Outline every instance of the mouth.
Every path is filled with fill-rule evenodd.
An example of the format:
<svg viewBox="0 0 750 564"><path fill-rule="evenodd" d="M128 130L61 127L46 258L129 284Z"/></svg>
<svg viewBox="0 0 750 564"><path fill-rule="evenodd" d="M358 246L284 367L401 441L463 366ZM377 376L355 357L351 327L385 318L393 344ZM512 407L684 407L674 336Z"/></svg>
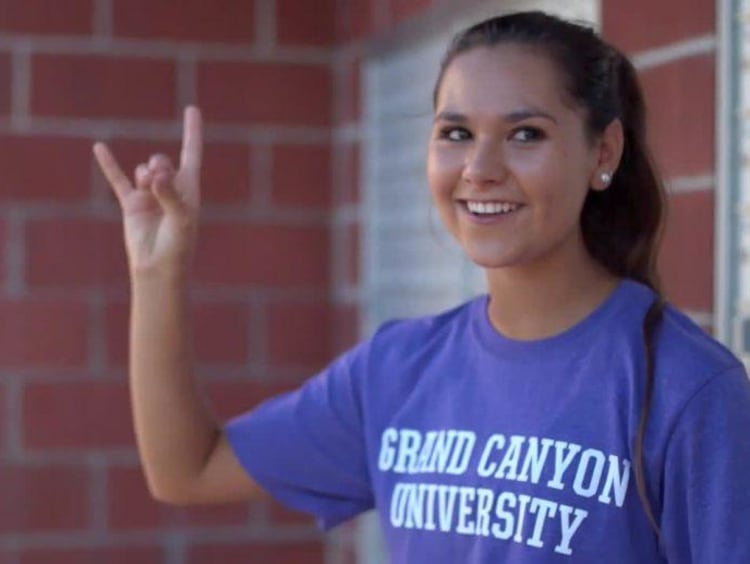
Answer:
<svg viewBox="0 0 750 564"><path fill-rule="evenodd" d="M499 201L458 200L460 204L465 211L475 218L485 218L487 219L510 215L524 207L524 205L515 202Z"/></svg>

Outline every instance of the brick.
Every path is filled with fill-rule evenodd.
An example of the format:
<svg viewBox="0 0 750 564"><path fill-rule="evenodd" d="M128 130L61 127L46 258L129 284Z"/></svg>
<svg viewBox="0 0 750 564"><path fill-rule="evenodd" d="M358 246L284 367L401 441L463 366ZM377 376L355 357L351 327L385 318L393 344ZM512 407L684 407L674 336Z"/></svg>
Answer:
<svg viewBox="0 0 750 564"><path fill-rule="evenodd" d="M199 241L195 269L197 281L201 284L239 286L244 288L248 285L271 287L319 289L326 288L328 283L329 235L326 227L298 227L279 225L223 224L204 224Z"/></svg>
<svg viewBox="0 0 750 564"><path fill-rule="evenodd" d="M71 300L32 300L10 301L0 301L0 348L0 367L51 367L58 369L84 366L87 358L88 337L87 330L88 315L85 303Z"/></svg>
<svg viewBox="0 0 750 564"><path fill-rule="evenodd" d="M122 546L108 546L103 548L65 548L61 547L47 548L31 548L24 551L20 556L20 564L131 564L135 561L139 564L162 564L166 558L161 548L156 546L148 547Z"/></svg>
<svg viewBox="0 0 750 564"><path fill-rule="evenodd" d="M6 279L9 264L7 266L8 256L8 252L10 249L10 244L8 236L8 226L4 220L0 217L0 288L3 288L7 284Z"/></svg>
<svg viewBox="0 0 750 564"><path fill-rule="evenodd" d="M31 220L26 227L27 254L26 261L26 279L29 285L35 288L70 288L110 286L125 287L128 279L127 259L125 254L121 222L111 221L80 219Z"/></svg>
<svg viewBox="0 0 750 564"><path fill-rule="evenodd" d="M605 38L629 52L636 52L685 40L692 37L707 34L714 34L716 30L715 15L717 3L713 0L664 0L657 2L646 0L633 0L626 2L602 2L602 29Z"/></svg>
<svg viewBox="0 0 750 564"><path fill-rule="evenodd" d="M7 430L9 426L8 413L6 409L6 389L4 385L0 385L0 456L5 453L6 443L5 439L7 435Z"/></svg>
<svg viewBox="0 0 750 564"><path fill-rule="evenodd" d="M205 381L205 391L213 408L221 420L226 420L254 408L265 400L295 388L295 384L287 382L260 380L249 378L235 378L231 379L211 380Z"/></svg>
<svg viewBox="0 0 750 564"><path fill-rule="evenodd" d="M246 564L250 562L264 562L306 564L321 564L325 563L323 543L306 541L298 543L286 541L282 544L259 541L255 543L229 544L214 543L210 544L195 545L188 550L188 557L186 561L190 564L203 564L209 562L220 562L224 564Z"/></svg>
<svg viewBox="0 0 750 564"><path fill-rule="evenodd" d="M0 202L37 202L42 201L69 202L82 201L88 198L91 161L91 145L88 141L55 136L38 136L0 135L0 168L3 172L3 182L0 191Z"/></svg>
<svg viewBox="0 0 750 564"><path fill-rule="evenodd" d="M272 154L273 163L272 170L272 202L277 205L285 207L300 207L324 209L330 207L332 182L331 168L332 168L330 147L313 145L307 146L295 145L293 146L274 146Z"/></svg>
<svg viewBox="0 0 750 564"><path fill-rule="evenodd" d="M336 0L318 0L314 5L296 0L276 0L277 40L284 45L317 46L332 46L336 41L335 9Z"/></svg>
<svg viewBox="0 0 750 564"><path fill-rule="evenodd" d="M425 12L432 4L432 0L390 0L389 4L392 23L397 23L405 19L411 18Z"/></svg>
<svg viewBox="0 0 750 564"><path fill-rule="evenodd" d="M236 502L232 503L224 503L217 505L198 506L194 507L179 509L171 509L174 513L174 523L179 526L184 527L202 527L206 528L211 527L218 527L241 526L247 525L249 519L249 515L253 502Z"/></svg>
<svg viewBox="0 0 750 564"><path fill-rule="evenodd" d="M181 509L157 502L149 494L142 471L139 467L114 467L109 469L107 484L108 500L108 529L117 530L153 529L165 527L196 526L202 527L243 525L248 522L249 510L248 503L224 504L219 506Z"/></svg>
<svg viewBox="0 0 750 564"><path fill-rule="evenodd" d="M205 62L198 66L198 97L209 119L223 122L304 126L325 126L331 123L332 76L330 68L326 65L281 63Z"/></svg>
<svg viewBox="0 0 750 564"><path fill-rule="evenodd" d="M87 472L82 467L48 464L44 466L31 467L10 465L0 466L0 496L4 502L0 506L0 532L33 532L73 530L82 530L87 526L88 510Z"/></svg>
<svg viewBox="0 0 750 564"><path fill-rule="evenodd" d="M682 59L673 63L646 70L642 75L642 79L648 110L650 132L649 139L654 149L658 164L667 177L705 174L714 169L715 118L715 82L714 78L715 58L713 54Z"/></svg>
<svg viewBox="0 0 750 564"><path fill-rule="evenodd" d="M216 143L208 142L204 147L202 177L202 189L201 198L203 205L213 205L246 204L250 201L251 149L249 145L238 143ZM172 142L163 142L148 140L126 140L120 139L109 143L122 168L132 180L135 168L138 164L147 162L151 155L158 153L167 155L172 161L175 167L179 167L180 142L176 140ZM111 195L113 202L115 197Z"/></svg>
<svg viewBox="0 0 750 564"><path fill-rule="evenodd" d="M0 5L0 31L11 33L33 34L78 35L90 34L93 30L93 0L66 0L64 9L60 9L59 0L25 0L21 2L14 0L1 0Z"/></svg>
<svg viewBox="0 0 750 564"><path fill-rule="evenodd" d="M11 84L12 84L10 55L6 53L0 53L0 115L9 115L11 108Z"/></svg>
<svg viewBox="0 0 750 564"><path fill-rule="evenodd" d="M269 498L267 503L268 507L268 515L272 523L282 525L303 525L314 526L315 522L314 518L311 515L285 508L285 507Z"/></svg>
<svg viewBox="0 0 750 564"><path fill-rule="evenodd" d="M248 361L249 353L250 329L250 313L247 306L243 304L221 303L203 303L195 305L193 309L194 313L194 345L197 358L199 362L215 364L243 364Z"/></svg>
<svg viewBox="0 0 750 564"><path fill-rule="evenodd" d="M33 449L89 449L132 446L134 442L128 390L126 381L76 380L78 381L34 382L26 384L23 395L24 440L27 447Z"/></svg>
<svg viewBox="0 0 750 564"><path fill-rule="evenodd" d="M125 367L128 362L129 315L129 303L111 303L106 305L104 314L105 320L105 355L108 366L119 367Z"/></svg>
<svg viewBox="0 0 750 564"><path fill-rule="evenodd" d="M88 55L46 55L35 55L32 59L32 88L30 105L32 114L42 116L96 118L170 119L175 118L176 90L176 75L175 64L170 61L147 58Z"/></svg>
<svg viewBox="0 0 750 564"><path fill-rule="evenodd" d="M346 124L359 121L362 113L362 89L361 60L356 58L341 64L336 71L336 87L337 93L336 121L338 125Z"/></svg>
<svg viewBox="0 0 750 564"><path fill-rule="evenodd" d="M250 325L250 314L246 305L242 303L198 303L193 305L192 310L193 342L195 357L198 363L217 365L242 365L249 361ZM127 364L129 305L124 303L114 303L108 305L105 310L107 361L109 365L122 367Z"/></svg>
<svg viewBox="0 0 750 564"><path fill-rule="evenodd" d="M371 0L337 0L337 37L339 41L344 42L352 41L365 38L374 31L374 21L373 6Z"/></svg>
<svg viewBox="0 0 750 564"><path fill-rule="evenodd" d="M254 40L255 18L254 0L162 0L155 2L148 0L114 0L113 11L113 30L115 36L144 38L159 40L171 39L177 40L239 44L249 44Z"/></svg>
<svg viewBox="0 0 750 564"><path fill-rule="evenodd" d="M301 365L319 368L331 361L331 341L333 316L329 305L320 303L308 304L282 302L273 304L268 308L268 356L271 363L276 366Z"/></svg>
<svg viewBox="0 0 750 564"><path fill-rule="evenodd" d="M211 143L206 146L204 151L202 180L202 200L208 204L247 204L252 197L251 168L252 151L249 146L240 144L220 143Z"/></svg>
<svg viewBox="0 0 750 564"><path fill-rule="evenodd" d="M668 215L664 239L661 249L659 265L667 298L681 308L697 311L712 311L713 288L714 210L714 194L712 190L674 195L670 197Z"/></svg>

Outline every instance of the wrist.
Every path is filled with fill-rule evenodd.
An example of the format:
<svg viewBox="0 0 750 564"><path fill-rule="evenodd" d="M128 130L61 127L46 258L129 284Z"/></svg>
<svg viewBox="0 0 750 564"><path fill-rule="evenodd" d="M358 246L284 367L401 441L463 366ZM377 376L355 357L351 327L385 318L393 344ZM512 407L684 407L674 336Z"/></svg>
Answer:
<svg viewBox="0 0 750 564"><path fill-rule="evenodd" d="M149 266L151 267L130 267L130 277L131 285L134 289L143 286L169 286L175 288L187 288L190 282L189 269L184 266L158 267Z"/></svg>

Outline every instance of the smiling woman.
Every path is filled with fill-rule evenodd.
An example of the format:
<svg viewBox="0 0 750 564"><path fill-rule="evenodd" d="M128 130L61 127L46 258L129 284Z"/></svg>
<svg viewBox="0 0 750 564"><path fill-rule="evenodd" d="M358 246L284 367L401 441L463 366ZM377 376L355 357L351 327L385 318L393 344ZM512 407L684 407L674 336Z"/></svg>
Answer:
<svg viewBox="0 0 750 564"><path fill-rule="evenodd" d="M664 190L653 170L646 141L643 99L632 63L588 28L539 12L522 12L487 19L459 34L446 53L435 87L435 115L427 159L429 190L446 228L466 256L486 273L487 293L442 313L386 323L296 390L276 397L220 427L212 420L193 381L186 312L187 269L197 233L202 135L200 112L187 110L180 167L158 154L136 169L135 185L125 177L107 146L97 143L94 150L122 206L133 287L131 374L136 431L146 476L156 498L175 503L205 503L249 498L265 491L292 508L312 513L326 529L377 507L392 563L457 562L680 564L750 561L750 441L750 386L742 363L661 297L655 264Z"/></svg>

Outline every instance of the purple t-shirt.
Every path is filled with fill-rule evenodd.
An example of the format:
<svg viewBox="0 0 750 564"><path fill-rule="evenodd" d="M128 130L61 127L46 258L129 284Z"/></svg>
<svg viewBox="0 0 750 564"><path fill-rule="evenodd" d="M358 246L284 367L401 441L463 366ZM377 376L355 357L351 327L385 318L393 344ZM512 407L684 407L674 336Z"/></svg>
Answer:
<svg viewBox="0 0 750 564"><path fill-rule="evenodd" d="M644 386L643 318L654 297L647 287L626 279L589 317L557 336L536 341L515 341L498 334L487 318L487 295L440 315L385 324L372 338L347 352L298 390L270 400L229 423L226 430L234 451L250 475L281 502L314 515L329 528L363 511L377 507L392 563L603 563L750 564L750 385L740 361L682 314L668 306L658 334L655 391L645 446L647 485L662 533L660 542L649 525L638 496L631 463Z"/></svg>

